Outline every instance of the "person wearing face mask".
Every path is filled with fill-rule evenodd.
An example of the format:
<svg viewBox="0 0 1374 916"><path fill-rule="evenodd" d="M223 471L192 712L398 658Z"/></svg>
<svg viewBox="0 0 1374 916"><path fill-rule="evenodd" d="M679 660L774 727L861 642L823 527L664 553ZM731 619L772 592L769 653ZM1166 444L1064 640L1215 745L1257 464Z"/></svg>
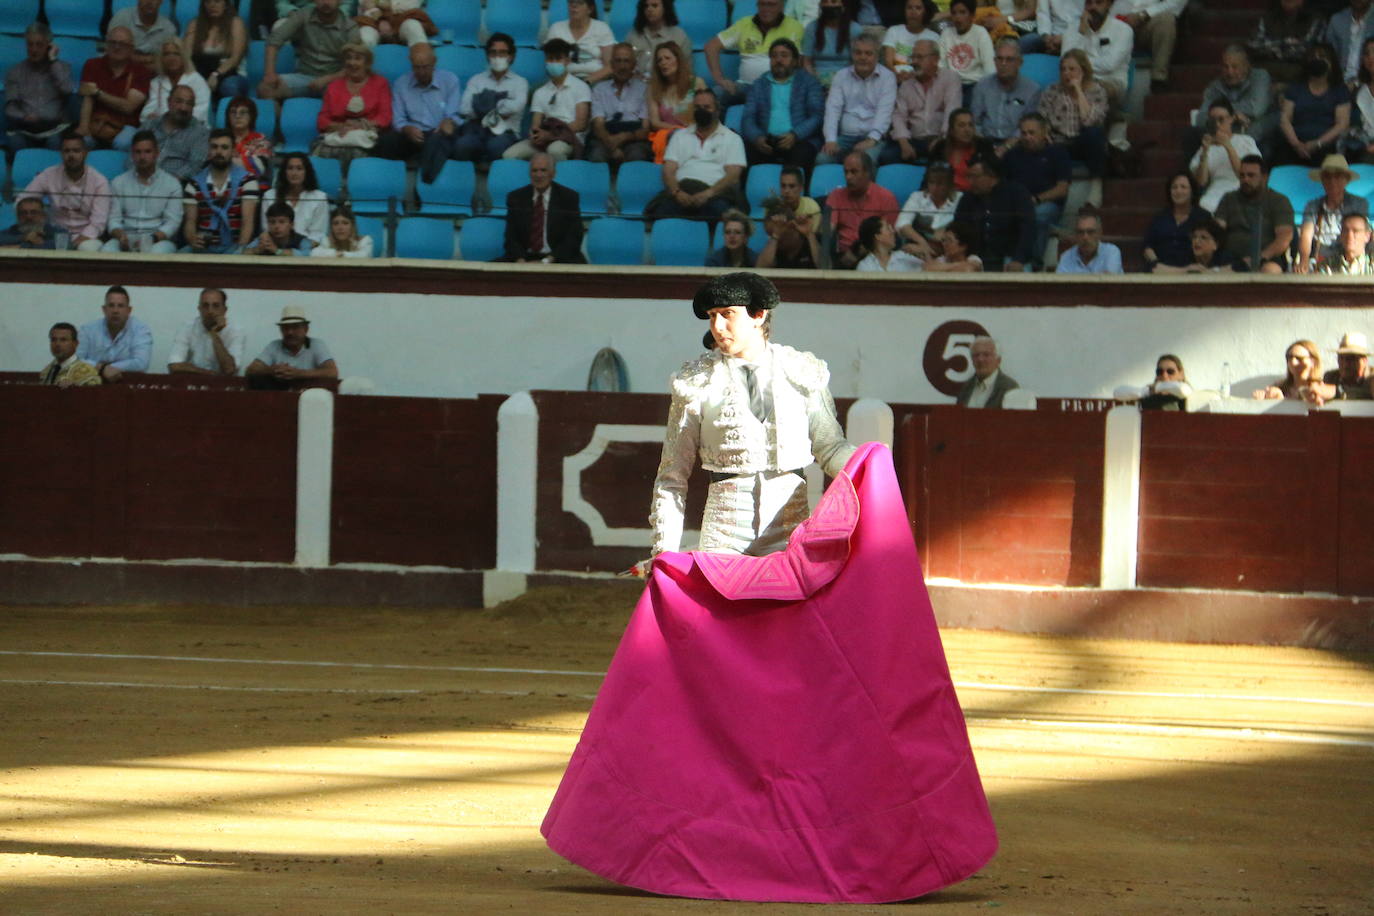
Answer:
<svg viewBox="0 0 1374 916"><path fill-rule="evenodd" d="M452 155L454 159L484 163L501 158L504 152L519 139L519 131L529 94L528 82L510 69L516 54L514 39L506 33L495 32L486 41L487 69L468 79L458 108L462 122Z"/></svg>
<svg viewBox="0 0 1374 916"><path fill-rule="evenodd" d="M749 209L740 190L740 182L746 163L744 144L740 136L719 122L719 103L710 90L702 89L694 94L693 127L675 131L668 142L663 163L664 190L645 206L645 216L651 220L687 215L716 221L731 207Z"/></svg>
<svg viewBox="0 0 1374 916"><path fill-rule="evenodd" d="M1285 88L1281 101L1279 129L1283 142L1278 144L1273 164L1318 164L1326 154L1332 152L1349 127L1352 103L1350 92L1340 78L1335 65L1335 53L1328 44L1319 44L1311 49L1305 63L1305 79L1294 83Z"/></svg>
<svg viewBox="0 0 1374 916"><path fill-rule="evenodd" d="M556 161L581 157L591 118L591 90L587 83L570 73L569 67L574 47L563 39L554 38L545 43L543 49L549 80L534 91L530 106L532 116L530 136L506 148L502 158L528 160L537 152L546 152Z"/></svg>

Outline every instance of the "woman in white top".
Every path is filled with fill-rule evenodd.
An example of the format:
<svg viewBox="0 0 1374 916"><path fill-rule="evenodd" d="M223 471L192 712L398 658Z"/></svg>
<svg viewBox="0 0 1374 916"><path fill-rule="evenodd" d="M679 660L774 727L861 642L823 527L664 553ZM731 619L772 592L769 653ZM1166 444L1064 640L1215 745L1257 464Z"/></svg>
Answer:
<svg viewBox="0 0 1374 916"><path fill-rule="evenodd" d="M637 0L636 13L633 26L624 39L635 49L638 73L647 81L653 71L655 49L664 42L671 42L677 45L686 57L690 59L693 49L691 40L680 26L673 0Z"/></svg>
<svg viewBox="0 0 1374 916"><path fill-rule="evenodd" d="M227 0L201 0L198 14L188 22L184 37L184 46L194 67L217 98L231 98L248 94L246 59L248 40L247 27Z"/></svg>
<svg viewBox="0 0 1374 916"><path fill-rule="evenodd" d="M906 244L915 245L914 254L926 258L935 255L927 239L933 238L952 221L962 194L953 187L953 170L947 163L936 161L927 166L924 188L916 190L907 198L897 218L896 227L899 236Z"/></svg>
<svg viewBox="0 0 1374 916"><path fill-rule="evenodd" d="M1238 174L1242 159L1248 155L1260 155L1256 140L1247 135L1233 133L1236 121L1234 109L1226 98L1218 98L1209 105L1208 119L1212 127L1202 138L1202 144L1191 160L1189 167L1198 186L1204 189L1199 205L1209 212L1214 212L1224 194L1239 187Z"/></svg>
<svg viewBox="0 0 1374 916"><path fill-rule="evenodd" d="M859 241L870 254L858 263L856 270L862 272L915 272L923 270L922 260L898 248L896 233L893 227L882 216L872 216L865 219L859 226Z"/></svg>
<svg viewBox="0 0 1374 916"><path fill-rule="evenodd" d="M967 93L978 80L994 73L994 48L987 30L973 21L977 0L951 0L949 7L949 26L940 33L941 66L952 70L960 77ZM965 104L969 101L966 95Z"/></svg>
<svg viewBox="0 0 1374 916"><path fill-rule="evenodd" d="M905 0L905 23L889 27L883 37L882 46L883 62L885 66L894 71L900 84L913 76L912 56L915 43L924 39L939 43L939 35L929 27L939 11L933 0Z"/></svg>
<svg viewBox="0 0 1374 916"><path fill-rule="evenodd" d="M279 200L293 207L295 231L306 237L316 246L323 244L329 232L330 222L330 206L325 192L319 189L317 176L309 157L303 153L289 153L284 156L282 165L276 176L276 183L264 193L262 207L263 213Z"/></svg>
<svg viewBox="0 0 1374 916"><path fill-rule="evenodd" d="M185 85L193 90L195 97L193 114L194 118L208 125L211 95L210 89L204 78L188 66L180 40L174 38L163 41L158 61L159 74L152 79L147 100L140 115L141 120L159 118L167 112L171 93L176 86Z"/></svg>
<svg viewBox="0 0 1374 916"><path fill-rule="evenodd" d="M609 26L596 18L596 11L589 0L568 0L568 20L553 23L548 29L546 40L562 39L575 47L575 56L568 66L568 72L589 84L593 84L610 76L611 50L616 41Z"/></svg>
<svg viewBox="0 0 1374 916"><path fill-rule="evenodd" d="M354 258L364 259L373 257L373 241L370 236L359 236L355 217L349 209L339 208L332 213L330 219L330 232L323 242L312 250L311 257Z"/></svg>

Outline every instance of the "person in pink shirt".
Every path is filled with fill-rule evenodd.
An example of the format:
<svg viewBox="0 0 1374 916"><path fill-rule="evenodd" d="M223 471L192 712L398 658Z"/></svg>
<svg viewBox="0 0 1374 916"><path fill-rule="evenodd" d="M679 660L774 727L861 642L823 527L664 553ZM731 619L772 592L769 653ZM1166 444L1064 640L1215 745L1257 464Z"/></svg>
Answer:
<svg viewBox="0 0 1374 916"><path fill-rule="evenodd" d="M845 186L832 190L825 200L834 236L833 266L853 270L859 259L852 250L859 237L859 226L868 216L880 216L890 224L895 224L899 211L898 202L891 192L875 183L874 161L865 154L851 152L843 161Z"/></svg>
<svg viewBox="0 0 1374 916"><path fill-rule="evenodd" d="M51 202L51 220L70 236L67 245L58 244L58 248L87 251L99 251L108 220L111 198L110 184L98 171L86 166L87 148L83 135L75 128L63 134L60 149L62 163L40 171L19 196L19 200L47 197Z"/></svg>

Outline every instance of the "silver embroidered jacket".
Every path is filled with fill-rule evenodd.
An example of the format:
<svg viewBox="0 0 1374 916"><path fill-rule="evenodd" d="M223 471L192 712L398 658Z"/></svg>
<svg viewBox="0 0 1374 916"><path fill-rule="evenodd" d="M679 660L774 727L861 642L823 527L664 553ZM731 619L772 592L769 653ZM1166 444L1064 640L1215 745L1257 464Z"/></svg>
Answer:
<svg viewBox="0 0 1374 916"><path fill-rule="evenodd" d="M723 354L714 350L686 364L670 380L672 398L660 466L655 480L650 520L653 531L653 553L680 550L684 521L687 482L697 460L708 471L742 474L787 471L808 467L814 459L830 476L838 473L856 449L846 439L837 420L825 362L810 353L771 343L767 350L771 361L770 388L773 419L765 424L750 411L747 391Z"/></svg>

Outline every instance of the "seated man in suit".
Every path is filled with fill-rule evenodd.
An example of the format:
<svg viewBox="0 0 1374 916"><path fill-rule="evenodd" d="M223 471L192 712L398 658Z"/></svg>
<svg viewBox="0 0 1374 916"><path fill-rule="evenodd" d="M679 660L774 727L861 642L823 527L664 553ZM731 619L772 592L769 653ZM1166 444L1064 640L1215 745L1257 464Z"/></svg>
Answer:
<svg viewBox="0 0 1374 916"><path fill-rule="evenodd" d="M586 263L581 251L583 228L580 211L580 199L577 192L554 182L556 167L553 157L544 152L537 152L529 161L530 185L510 192L505 199L507 208L504 261L522 263L529 262L552 263Z"/></svg>
<svg viewBox="0 0 1374 916"><path fill-rule="evenodd" d="M957 405L975 408L1001 408L1004 395L1009 391L1019 388L1019 384L1010 376L1000 372L1001 357L995 340L984 335L974 339L971 348L971 355L975 373L964 385L957 398Z"/></svg>

